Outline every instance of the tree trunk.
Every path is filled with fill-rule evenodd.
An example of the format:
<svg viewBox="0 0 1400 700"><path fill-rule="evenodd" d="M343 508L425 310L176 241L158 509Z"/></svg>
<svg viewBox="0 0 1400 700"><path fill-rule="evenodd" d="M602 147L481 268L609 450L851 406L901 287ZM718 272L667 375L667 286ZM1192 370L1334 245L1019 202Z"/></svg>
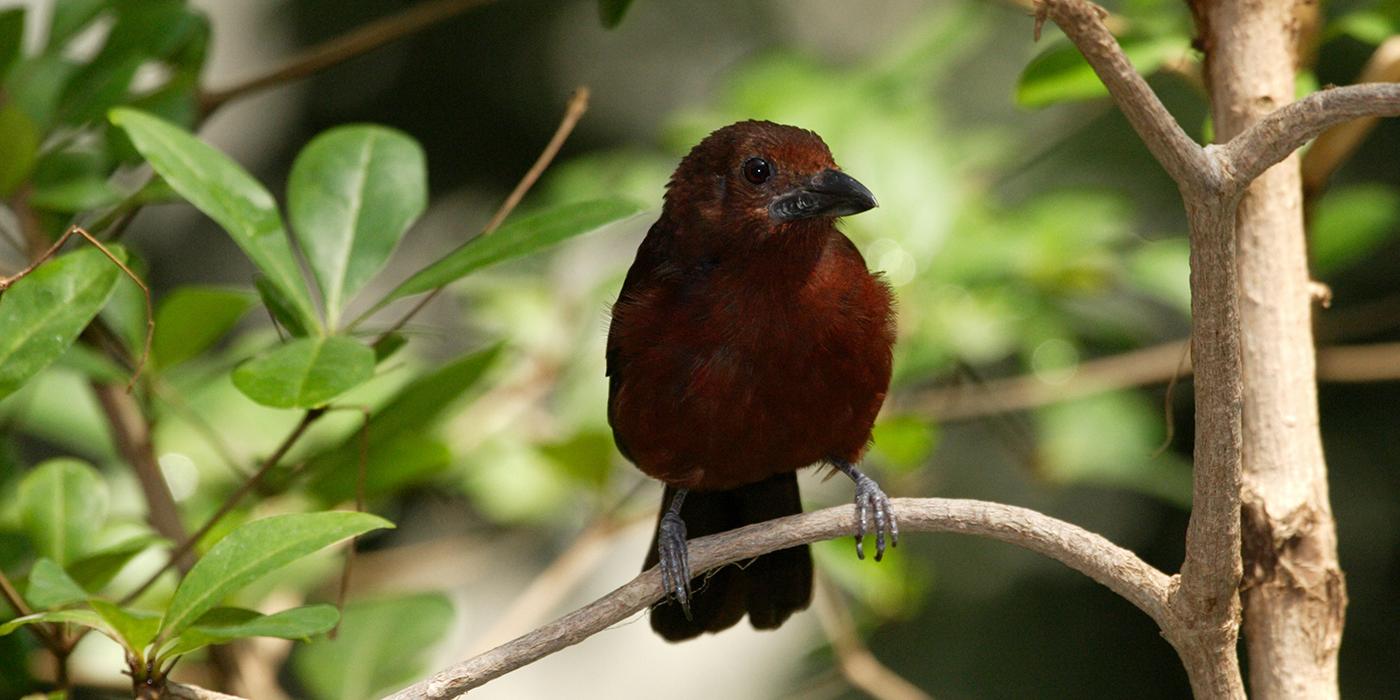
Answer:
<svg viewBox="0 0 1400 700"><path fill-rule="evenodd" d="M1346 603L1344 580L1337 561L1335 525L1329 504L1326 468L1319 431L1311 315L1312 295L1306 255L1299 160L1296 153L1258 177L1241 200L1236 221L1238 275L1240 288L1244 392L1242 524L1244 576L1242 583L1244 630L1249 661L1251 694L1258 698L1328 698L1338 696L1337 660ZM1206 68L1217 141L1228 141L1267 114L1293 101L1298 36L1315 4L1274 0L1199 0L1193 4L1206 55Z"/></svg>

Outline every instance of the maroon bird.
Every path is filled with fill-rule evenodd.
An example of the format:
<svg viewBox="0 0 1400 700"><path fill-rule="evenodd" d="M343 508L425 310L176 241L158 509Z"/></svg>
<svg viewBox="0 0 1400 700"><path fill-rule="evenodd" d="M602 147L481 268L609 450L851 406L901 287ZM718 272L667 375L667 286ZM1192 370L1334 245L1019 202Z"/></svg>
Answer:
<svg viewBox="0 0 1400 700"><path fill-rule="evenodd" d="M656 536L644 569L659 563L669 599L652 609L651 625L663 638L676 641L726 629L748 614L754 628L773 629L811 602L812 561L806 544L761 556L744 567L724 567L705 579L691 577L685 540L801 512L796 471L809 465L828 464L854 479L859 523L856 552L862 557L867 520L873 521L877 561L883 556L886 536L896 545L897 528L888 498L876 483L855 467L870 443L872 426L888 389L895 332L891 291L867 266L854 244L835 228L835 219L877 207L873 193L837 167L826 144L814 132L769 122L745 121L716 130L691 150L669 181L662 213L641 244L613 310L606 357L610 380L609 419L618 449L642 471L666 484Z"/></svg>

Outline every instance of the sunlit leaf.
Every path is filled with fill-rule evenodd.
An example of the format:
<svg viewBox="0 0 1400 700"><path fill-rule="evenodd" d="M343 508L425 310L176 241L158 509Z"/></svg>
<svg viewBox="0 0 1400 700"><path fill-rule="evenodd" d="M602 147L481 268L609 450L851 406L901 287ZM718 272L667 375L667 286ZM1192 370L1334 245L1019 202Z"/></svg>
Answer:
<svg viewBox="0 0 1400 700"><path fill-rule="evenodd" d="M386 262L411 223L423 213L427 199L426 158L416 141L402 133L385 127L356 125L333 129L318 136L300 152L293 166L288 186L289 220L320 286L328 325L336 327L342 308Z"/></svg>
<svg viewBox="0 0 1400 700"><path fill-rule="evenodd" d="M47 557L41 557L35 561L29 575L25 598L34 609L45 610L57 608L86 600L89 594L64 571L63 567Z"/></svg>
<svg viewBox="0 0 1400 700"><path fill-rule="evenodd" d="M84 609L72 609L37 613L13 619L0 626L0 636L8 635L24 625L42 623L72 623L96 629L116 638L115 635L100 616L95 611Z"/></svg>
<svg viewBox="0 0 1400 700"><path fill-rule="evenodd" d="M306 640L315 635L330 631L339 619L339 613L335 606L322 604L299 607L269 615L238 608L217 608L204 615L192 626L181 633L159 653L166 658L176 657L206 646L225 643L238 639L252 637L272 637L295 640Z"/></svg>
<svg viewBox="0 0 1400 700"><path fill-rule="evenodd" d="M278 408L307 408L319 406L369 379L374 371L374 352L369 347L351 338L331 336L299 339L281 346L269 353L245 362L235 369L232 376L234 385L247 396L260 404Z"/></svg>
<svg viewBox="0 0 1400 700"><path fill-rule="evenodd" d="M98 599L92 599L90 604L94 610L118 636L128 650L137 653L150 644L158 632L161 618L159 613L124 608L112 603Z"/></svg>
<svg viewBox="0 0 1400 700"><path fill-rule="evenodd" d="M246 291L212 287L181 287L168 295L158 307L152 353L158 367L167 368L199 355L221 338L241 319L254 302L253 296Z"/></svg>
<svg viewBox="0 0 1400 700"><path fill-rule="evenodd" d="M105 522L109 498L107 486L95 469L83 462L69 458L55 458L40 464L21 481L18 496L19 512L22 525L39 553L62 565L75 561L90 549L90 543Z"/></svg>
<svg viewBox="0 0 1400 700"><path fill-rule="evenodd" d="M165 613L160 634L167 639L178 635L219 604L227 596L272 571L335 542L373 530L394 527L391 523L377 516L365 513L333 511L272 516L240 525L217 543L199 560L179 584Z"/></svg>
<svg viewBox="0 0 1400 700"><path fill-rule="evenodd" d="M422 675L434 645L453 623L453 607L446 597L439 594L420 594L406 597L353 603L347 606L336 640L319 640L294 650L292 668L311 695L319 700L362 700L379 696ZM345 659L375 659L374 663L346 664Z"/></svg>
<svg viewBox="0 0 1400 700"><path fill-rule="evenodd" d="M387 296L386 301L427 291L450 283L484 267L539 251L571 237L586 233L639 212L640 208L629 202L618 200L595 200L564 205L512 221L490 235L472 240L411 277Z"/></svg>
<svg viewBox="0 0 1400 700"><path fill-rule="evenodd" d="M126 131L135 146L154 168L180 195L223 227L279 292L297 318L306 328L320 328L318 320L283 226L274 200L267 190L231 159L178 127L150 115L132 109L118 108L111 111L111 121Z"/></svg>

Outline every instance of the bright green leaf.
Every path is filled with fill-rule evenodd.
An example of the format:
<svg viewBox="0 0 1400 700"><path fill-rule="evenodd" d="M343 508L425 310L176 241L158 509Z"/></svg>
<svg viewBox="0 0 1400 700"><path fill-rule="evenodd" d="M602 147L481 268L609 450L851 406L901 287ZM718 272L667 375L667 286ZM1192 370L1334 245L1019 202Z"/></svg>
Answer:
<svg viewBox="0 0 1400 700"><path fill-rule="evenodd" d="M937 443L937 432L935 426L924 420L909 416L897 416L884 419L875 425L872 433L873 451L884 459L889 466L901 471L911 471L922 467Z"/></svg>
<svg viewBox="0 0 1400 700"><path fill-rule="evenodd" d="M20 482L18 500L21 523L39 553L62 565L75 561L89 550L92 539L105 522L109 498L107 486L95 469L83 462L69 458L57 458L41 463Z"/></svg>
<svg viewBox="0 0 1400 700"><path fill-rule="evenodd" d="M206 646L225 643L238 639L252 637L272 637L295 640L304 640L332 629L339 619L339 613L334 605L318 604L295 608L269 615L263 615L254 611L235 608L216 608L200 618L195 624L178 635L161 653L162 658L173 658Z"/></svg>
<svg viewBox="0 0 1400 700"><path fill-rule="evenodd" d="M1347 13L1330 22L1324 34L1324 41L1342 35L1348 36L1358 41L1374 46L1380 45L1393 35L1400 34L1400 23L1383 11L1372 9L1365 9Z"/></svg>
<svg viewBox="0 0 1400 700"><path fill-rule="evenodd" d="M374 368L374 354L371 348L351 338L331 336L299 339L281 346L269 353L245 362L235 369L232 376L234 385L247 396L260 404L278 408L309 408L319 406L372 377Z"/></svg>
<svg viewBox="0 0 1400 700"><path fill-rule="evenodd" d="M634 0L598 0L598 8L600 20L604 27L610 29L619 26L626 13Z"/></svg>
<svg viewBox="0 0 1400 700"><path fill-rule="evenodd" d="M295 649L291 667L313 697L319 700L361 700L377 697L422 675L433 648L453 622L453 607L442 594L429 593L397 598L353 603L347 607L336 639L319 641ZM374 659L372 663L346 663L346 659Z"/></svg>
<svg viewBox="0 0 1400 700"><path fill-rule="evenodd" d="M1022 72L1016 90L1016 102L1023 107L1038 108L1061 102L1093 99L1108 95L1106 88L1074 45L1067 42L1060 42L1050 46L1034 58ZM1189 40L1182 35L1148 38L1123 38L1122 45L1125 53L1140 75L1151 75L1174 57L1184 55L1189 48Z"/></svg>
<svg viewBox="0 0 1400 700"><path fill-rule="evenodd" d="M192 287L178 288L165 298L157 309L155 334L153 341L152 354L157 366L167 368L199 355L221 338L239 321L254 303L254 297L245 291L210 287Z"/></svg>
<svg viewBox="0 0 1400 700"><path fill-rule="evenodd" d="M1317 202L1309 233L1310 245L1314 269L1319 273L1326 274L1342 268L1350 263L1365 259L1387 241L1400 233L1400 192L1389 186L1378 184L1363 184L1338 188L1328 193Z"/></svg>
<svg viewBox="0 0 1400 700"><path fill-rule="evenodd" d="M417 143L402 132L382 127L357 125L335 128L316 137L295 159L288 185L289 220L320 286L328 325L335 328L342 308L386 262L411 223L423 213L427 199L426 157Z"/></svg>
<svg viewBox="0 0 1400 700"><path fill-rule="evenodd" d="M262 186L230 158L176 126L147 114L132 109L118 108L111 111L111 122L124 129L137 149L151 165L180 195L223 227L286 300L292 311L306 328L320 328L319 323L273 198Z"/></svg>
<svg viewBox="0 0 1400 700"><path fill-rule="evenodd" d="M115 604L99 599L89 601L94 610L117 635L129 651L140 652L152 642L159 629L161 618L159 613L123 608Z"/></svg>
<svg viewBox="0 0 1400 700"><path fill-rule="evenodd" d="M559 206L509 223L490 235L473 239L433 264L415 274L393 291L385 301L425 292L452 282L482 268L544 249L571 237L586 233L639 212L640 208L629 202L618 200L595 200Z"/></svg>
<svg viewBox="0 0 1400 700"><path fill-rule="evenodd" d="M40 557L35 562L30 572L25 597L33 608L41 610L53 609L83 601L88 598L88 593L66 573L60 565L46 557Z"/></svg>
<svg viewBox="0 0 1400 700"><path fill-rule="evenodd" d="M16 618L0 626L0 636L8 635L24 625L42 623L72 623L96 629L116 638L116 636L101 617L95 611L84 609L73 609L38 613Z"/></svg>
<svg viewBox="0 0 1400 700"><path fill-rule="evenodd" d="M20 108L12 104L6 104L0 108L0 197L9 195L20 183L24 182L33 167L40 140L40 134L33 122Z"/></svg>
<svg viewBox="0 0 1400 700"><path fill-rule="evenodd" d="M229 595L270 572L335 542L373 530L394 527L391 523L379 517L365 513L332 511L272 516L240 525L213 546L194 566L177 587L162 622L161 634L165 639L180 634Z"/></svg>

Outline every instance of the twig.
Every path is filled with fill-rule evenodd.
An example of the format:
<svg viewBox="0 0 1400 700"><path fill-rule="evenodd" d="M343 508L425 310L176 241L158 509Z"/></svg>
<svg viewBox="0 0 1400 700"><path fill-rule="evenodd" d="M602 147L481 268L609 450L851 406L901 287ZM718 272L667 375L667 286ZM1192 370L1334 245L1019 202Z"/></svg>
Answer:
<svg viewBox="0 0 1400 700"><path fill-rule="evenodd" d="M936 499L894 499L893 506L904 532L954 532L977 535L1006 542L1052 557L1104 584L1162 623L1171 621L1166 607L1171 580L1129 551L1077 526L1022 508L979 501ZM659 573L654 567L598 600L547 625L492 650L455 665L390 696L391 700L453 698L500 676L581 641L628 618L663 598ZM855 509L850 505L778 519L690 541L690 559L696 573L800 544L849 536L855 532Z"/></svg>
<svg viewBox="0 0 1400 700"><path fill-rule="evenodd" d="M861 639L846 601L825 576L817 575L815 612L836 657L839 669L850 685L878 700L932 700L928 694L899 675L878 660Z"/></svg>
<svg viewBox="0 0 1400 700"><path fill-rule="evenodd" d="M160 535L172 541L179 541L185 538L185 530L172 495L162 473L151 442L150 427L134 397L115 386L93 381L92 386L112 432L113 439L120 453L132 467L139 480L148 509L148 520ZM180 558L172 557L172 564Z"/></svg>
<svg viewBox="0 0 1400 700"><path fill-rule="evenodd" d="M54 656L60 670L64 668L64 661L69 651L64 645L60 637L57 625L27 625L35 636ZM23 617L34 613L6 575L0 570L0 594L14 610L17 617Z"/></svg>
<svg viewBox="0 0 1400 700"><path fill-rule="evenodd" d="M497 210L478 236L483 237L489 235L499 227L533 186L551 163L587 109L590 92L586 86L579 86L571 95L562 118L552 137L536 160ZM387 330L383 331L372 344L377 345L387 337L402 328L418 313L441 292L444 287L438 287L427 294ZM351 330L366 318L362 316L350 324Z"/></svg>
<svg viewBox="0 0 1400 700"><path fill-rule="evenodd" d="M215 527L219 521L235 508L242 499L257 486L270 470L275 467L305 432L325 411L321 409L313 409L306 412L298 423L264 462L259 469L225 500L218 510L194 533L188 536L181 535L174 537L167 535L171 540L179 543L172 552L167 562L130 593L123 597L121 604L128 604L155 583L163 573L183 559L203 537Z"/></svg>
<svg viewBox="0 0 1400 700"><path fill-rule="evenodd" d="M199 99L201 114L208 115L226 103L256 91L305 78L452 18L492 0L437 0L418 4L397 14L371 22L353 31L320 44L296 56L272 71L226 88L202 92Z"/></svg>

